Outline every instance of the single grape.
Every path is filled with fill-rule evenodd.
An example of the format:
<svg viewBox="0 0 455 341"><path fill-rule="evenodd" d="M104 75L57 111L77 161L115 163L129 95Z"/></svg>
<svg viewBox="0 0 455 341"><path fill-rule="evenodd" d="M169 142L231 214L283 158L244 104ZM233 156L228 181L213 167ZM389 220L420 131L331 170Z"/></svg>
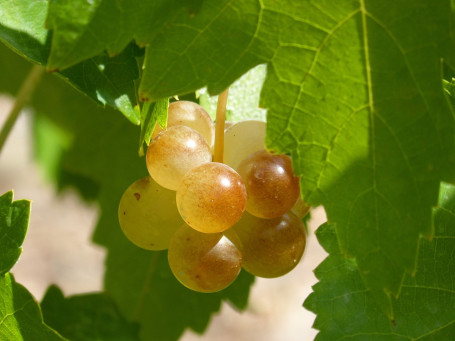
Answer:
<svg viewBox="0 0 455 341"><path fill-rule="evenodd" d="M189 225L200 232L209 233L221 232L233 226L241 217L245 209L246 201L246 192L244 184L238 173L228 166L224 164L213 162L209 162L201 165L189 171L183 178L177 191L176 199L178 209L184 221Z"/></svg>
<svg viewBox="0 0 455 341"><path fill-rule="evenodd" d="M126 189L120 201L118 211L118 217L121 228L127 238L136 245L142 248L150 250L162 250L168 248L171 237L183 222L178 212L175 201L175 192L166 189L160 186L151 178L148 176L136 181Z"/></svg>
<svg viewBox="0 0 455 341"><path fill-rule="evenodd" d="M306 243L305 229L301 219L297 217L294 213L288 212L281 217L270 219L262 219L245 212L242 218L233 228L240 240L240 245L238 245L243 255L243 268L250 273L256 276L269 278L273 278L281 276L292 270L299 262L303 254Z"/></svg>
<svg viewBox="0 0 455 341"><path fill-rule="evenodd" d="M196 103L189 101L178 101L170 103L168 111L167 128L178 125L183 125L191 128L199 132L206 140L210 147L212 147L214 143L214 127L212 119L202 106ZM157 125L152 135L152 138L156 137L163 129Z"/></svg>
<svg viewBox="0 0 455 341"><path fill-rule="evenodd" d="M231 240L221 233L208 234L199 232L185 224L176 231L171 240L168 252L168 259L170 268L177 279L184 285L190 289L200 292L214 292L222 290L231 284L237 277L241 269L242 256L240 252Z"/></svg>
<svg viewBox="0 0 455 341"><path fill-rule="evenodd" d="M265 143L264 145L265 138L266 126L265 122L256 120L247 120L245 121L237 122L225 130L224 145L223 162L236 170L243 159L244 159L254 152L265 149Z"/></svg>
<svg viewBox="0 0 455 341"><path fill-rule="evenodd" d="M168 189L177 190L181 180L185 173L191 169L205 162L210 162L212 157L210 147L203 136L195 130L185 126L180 125L173 126L160 133L152 140L147 149L146 160L148 172L155 181L162 186Z"/></svg>
<svg viewBox="0 0 455 341"><path fill-rule="evenodd" d="M260 150L250 155L239 164L238 171L245 183L248 198L246 207L246 211L258 217L265 218L274 218L282 215L293 207L297 200L300 194L299 179L293 175L291 160L287 155L281 155L271 154L264 150Z"/></svg>

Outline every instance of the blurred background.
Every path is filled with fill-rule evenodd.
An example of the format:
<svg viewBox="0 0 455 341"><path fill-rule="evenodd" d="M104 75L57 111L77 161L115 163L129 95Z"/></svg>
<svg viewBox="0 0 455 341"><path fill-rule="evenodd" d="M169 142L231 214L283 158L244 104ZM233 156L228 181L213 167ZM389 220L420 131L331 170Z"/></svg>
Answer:
<svg viewBox="0 0 455 341"><path fill-rule="evenodd" d="M47 183L33 159L31 132L31 114L25 111L21 115L0 155L0 194L13 189L15 199L32 199L32 210L29 228L23 247L21 258L12 270L18 282L24 285L40 302L49 284L56 284L62 289L66 296L102 290L105 252L103 248L91 243L91 235L97 220L98 210L96 206L84 203L74 191L66 190L58 196L51 184ZM180 339L186 341L207 340L228 341L226 340L249 341L300 341L313 340L318 331L311 328L316 316L302 307L303 301L312 291L311 287L317 282L312 270L327 256L325 252L319 245L313 231L327 219L322 208L315 208L311 212L307 245L302 261L291 273L276 279L267 279L257 278L251 290L248 308L242 312L235 311L229 304L223 304L219 313L214 315L204 335L198 335L188 329ZM12 102L10 97L0 96L0 126L4 121Z"/></svg>

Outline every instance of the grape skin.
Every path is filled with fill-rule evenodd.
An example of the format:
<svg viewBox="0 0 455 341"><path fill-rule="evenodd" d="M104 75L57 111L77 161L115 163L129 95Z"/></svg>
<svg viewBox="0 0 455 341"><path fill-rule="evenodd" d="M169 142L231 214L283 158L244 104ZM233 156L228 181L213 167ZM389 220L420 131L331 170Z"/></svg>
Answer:
<svg viewBox="0 0 455 341"><path fill-rule="evenodd" d="M238 170L239 163L254 152L265 149L265 143L264 145L265 138L266 126L265 122L257 120L246 120L234 124L225 130L224 145L223 162L232 168Z"/></svg>
<svg viewBox="0 0 455 341"><path fill-rule="evenodd" d="M176 231L172 238L168 252L168 259L169 265L174 275L184 286L195 291L207 293L219 291L230 285L237 277L241 269L242 255L233 242L221 233L208 234L199 232L185 224Z"/></svg>
<svg viewBox="0 0 455 341"><path fill-rule="evenodd" d="M147 150L146 159L147 168L151 177L162 186L168 189L177 190L181 180L185 173L195 167L203 163L211 161L212 157L210 147L204 137L194 129L181 125L177 125L159 133L151 142Z"/></svg>
<svg viewBox="0 0 455 341"><path fill-rule="evenodd" d="M292 208L296 202L300 194L299 181L298 177L295 177L292 171L292 166L291 159L285 155L281 155L271 154L264 150L260 150L250 155L239 164L238 171L245 183L248 197L246 211L260 218L273 218L281 216Z"/></svg>
<svg viewBox="0 0 455 341"><path fill-rule="evenodd" d="M303 254L306 243L306 238L304 225L301 220L292 212L288 212L281 217L270 219L262 219L245 212L242 218L233 228L240 240L240 245L238 245L243 255L243 268L248 272L258 277L273 278L282 276L292 270L299 262Z"/></svg>
<svg viewBox="0 0 455 341"><path fill-rule="evenodd" d="M158 185L154 180L147 176L136 181L128 187L122 196L119 204L118 213L119 223L124 234L134 244L142 248L150 250L162 250L168 248L171 237L183 222L178 213L175 201L175 192L166 189Z"/></svg>
<svg viewBox="0 0 455 341"><path fill-rule="evenodd" d="M238 173L228 166L224 164L214 162L210 162L199 166L189 171L184 177L181 182L176 194L177 207L184 221L189 225L200 232L209 233L221 232L233 226L241 217L245 209L246 203L246 192L244 183Z"/></svg>
<svg viewBox="0 0 455 341"><path fill-rule="evenodd" d="M213 122L210 116L203 107L196 103L189 101L176 101L169 104L167 123L167 128L178 125L183 125L191 128L199 132L206 140L210 147L213 147L214 143L214 127ZM152 138L156 137L163 129L157 125L153 131Z"/></svg>

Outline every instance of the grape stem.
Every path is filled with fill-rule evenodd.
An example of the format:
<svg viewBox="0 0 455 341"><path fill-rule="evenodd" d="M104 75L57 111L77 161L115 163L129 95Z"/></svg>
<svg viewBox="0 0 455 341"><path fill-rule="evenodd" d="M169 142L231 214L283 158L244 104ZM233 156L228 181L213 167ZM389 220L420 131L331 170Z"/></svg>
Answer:
<svg viewBox="0 0 455 341"><path fill-rule="evenodd" d="M30 97L40 80L45 71L45 68L39 65L34 65L24 81L17 95L13 106L8 115L6 120L3 125L0 132L0 153L21 111L28 101Z"/></svg>
<svg viewBox="0 0 455 341"><path fill-rule="evenodd" d="M226 116L226 106L228 95L228 88L219 94L217 105L216 119L215 132L215 140L213 161L223 163L224 143L225 118Z"/></svg>

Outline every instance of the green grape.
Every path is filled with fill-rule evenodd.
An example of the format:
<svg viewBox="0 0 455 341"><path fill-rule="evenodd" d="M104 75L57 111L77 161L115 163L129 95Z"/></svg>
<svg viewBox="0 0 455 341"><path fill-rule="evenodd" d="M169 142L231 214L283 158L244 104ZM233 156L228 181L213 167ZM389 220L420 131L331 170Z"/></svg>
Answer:
<svg viewBox="0 0 455 341"><path fill-rule="evenodd" d="M176 197L177 207L184 221L189 225L200 232L209 233L221 232L233 226L241 217L244 211L246 203L246 193L244 184L238 173L228 166L224 164L213 162L200 165L186 173L179 186Z"/></svg>
<svg viewBox="0 0 455 341"><path fill-rule="evenodd" d="M118 211L118 217L121 228L127 238L136 245L142 248L150 250L160 250L167 249L171 238L173 234L180 226L183 222L178 212L175 201L175 192L166 189L158 185L154 180L149 177L145 177L138 180L128 187L124 193L120 201Z"/></svg>
<svg viewBox="0 0 455 341"><path fill-rule="evenodd" d="M265 149L265 136L266 126L265 122L254 120L246 120L234 124L226 129L224 139L224 147L223 162L236 170L243 159L244 159L254 152Z"/></svg>
<svg viewBox="0 0 455 341"><path fill-rule="evenodd" d="M189 101L178 101L170 103L168 113L167 126L168 128L176 125L183 125L191 128L199 132L206 140L210 147L213 147L214 141L214 127L212 119L202 106L196 103ZM157 124L151 138L156 137L162 130Z"/></svg>
<svg viewBox="0 0 455 341"><path fill-rule="evenodd" d="M281 155L271 154L264 150L261 150L251 154L241 162L238 168L238 172L244 181L247 193L247 199L246 211L258 217L265 218L273 218L281 216L292 208L296 202L300 194L299 179L293 175L291 160L287 155Z"/></svg>
<svg viewBox="0 0 455 341"><path fill-rule="evenodd" d="M281 276L292 270L299 262L303 254L306 243L305 228L301 220L293 212L288 212L281 217L270 219L263 219L253 216L248 213L244 213L243 217L233 228L240 240L240 245L238 245L243 255L243 268L250 273L256 276L268 278L273 278Z"/></svg>
<svg viewBox="0 0 455 341"><path fill-rule="evenodd" d="M203 163L211 161L212 157L210 147L204 137L194 129L180 125L170 127L166 130L161 132L152 140L147 149L146 160L147 168L150 175L158 184L168 189L177 190L181 180L185 173L191 169Z"/></svg>
<svg viewBox="0 0 455 341"><path fill-rule="evenodd" d="M200 292L206 293L219 291L230 285L237 277L241 269L242 256L240 252L233 242L226 236L221 233L208 234L199 232L185 224L176 231L171 240L168 252L168 259L170 268L177 279L184 285L190 289Z"/></svg>

